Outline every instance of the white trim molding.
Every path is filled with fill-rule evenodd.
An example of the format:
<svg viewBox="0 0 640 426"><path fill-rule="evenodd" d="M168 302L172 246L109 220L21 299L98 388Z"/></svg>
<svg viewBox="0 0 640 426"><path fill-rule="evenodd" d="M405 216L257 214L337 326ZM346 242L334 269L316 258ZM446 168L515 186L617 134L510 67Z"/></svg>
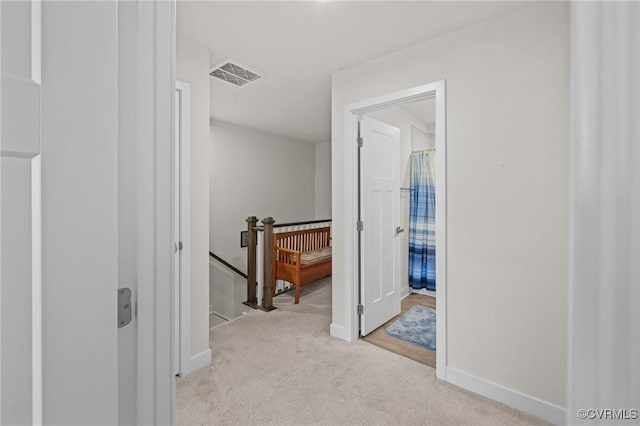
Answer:
<svg viewBox="0 0 640 426"><path fill-rule="evenodd" d="M344 247L345 260L344 275L339 279L352 285L345 285L344 302L346 324L339 326L333 323L330 329L331 335L349 341L356 341L359 337L359 316L357 312L358 294L358 235L356 226L358 205L357 125L359 116L365 113L408 102L435 97L435 119L436 179L438 183L438 190L436 194L436 249L437 253L436 268L437 281L436 292L436 310L437 320L436 345L438 349L436 354L437 362L436 374L439 379L446 380L447 353L446 346L447 333L446 292L447 285L446 254L446 207L447 203L446 196L447 191L446 174L446 87L445 80L438 81L369 99L345 106L344 111Z"/></svg>
<svg viewBox="0 0 640 426"><path fill-rule="evenodd" d="M135 2L135 16L137 30L135 40L137 46L136 69L137 86L134 94L137 106L138 140L138 158L137 177L139 188L137 210L138 319L136 417L136 424L174 424L175 378L173 366L174 329L173 242L173 209L171 191L173 185L172 166L174 138L175 46L175 1L154 0Z"/></svg>
<svg viewBox="0 0 640 426"><path fill-rule="evenodd" d="M210 348L207 348L206 350L199 353L190 357L188 361L187 365L185 365L185 370L183 370L183 375L186 375L196 371L202 368L209 366L212 360L212 352Z"/></svg>
<svg viewBox="0 0 640 426"><path fill-rule="evenodd" d="M568 315L568 405L566 423L573 424L613 423L617 417L579 418L578 409L639 410L640 392L640 263L640 120L640 3L635 2L571 2L570 17L570 91L570 142L571 176Z"/></svg>
<svg viewBox="0 0 640 426"><path fill-rule="evenodd" d="M457 386L492 399L545 420L554 424L563 424L565 420L565 409L554 404L487 380L451 367L447 367L447 381Z"/></svg>
<svg viewBox="0 0 640 426"><path fill-rule="evenodd" d="M338 324L332 323L330 325L330 336L335 337L342 340L348 341L352 341L351 337L345 328L346 327L344 327Z"/></svg>
<svg viewBox="0 0 640 426"><path fill-rule="evenodd" d="M188 82L176 81L176 94L180 94L178 111L180 123L180 136L178 141L180 153L179 157L180 165L179 169L180 177L180 194L174 194L174 202L179 204L179 231L180 241L176 244L183 243L180 252L180 267L178 287L179 309L174 318L178 321L178 334L179 359L175 361L180 375L186 375L190 369L188 365L191 361L191 257L191 157L191 87Z"/></svg>
<svg viewBox="0 0 640 426"><path fill-rule="evenodd" d="M402 286L400 293L401 300L409 296L411 293L410 287L408 285L406 286Z"/></svg>

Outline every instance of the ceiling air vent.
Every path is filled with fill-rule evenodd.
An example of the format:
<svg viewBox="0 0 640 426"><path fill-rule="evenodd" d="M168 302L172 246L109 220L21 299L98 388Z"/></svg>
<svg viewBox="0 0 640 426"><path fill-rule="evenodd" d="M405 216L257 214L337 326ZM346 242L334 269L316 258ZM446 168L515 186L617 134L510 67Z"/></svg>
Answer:
<svg viewBox="0 0 640 426"><path fill-rule="evenodd" d="M222 63L216 66L210 71L210 75L238 86L243 86L261 78L261 76L253 72L230 61L223 61Z"/></svg>

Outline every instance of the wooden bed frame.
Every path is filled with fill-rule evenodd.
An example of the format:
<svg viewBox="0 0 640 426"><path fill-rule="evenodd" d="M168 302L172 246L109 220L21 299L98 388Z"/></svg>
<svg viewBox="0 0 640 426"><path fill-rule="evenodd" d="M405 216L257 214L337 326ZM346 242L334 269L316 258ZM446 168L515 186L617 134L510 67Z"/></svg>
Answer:
<svg viewBox="0 0 640 426"><path fill-rule="evenodd" d="M332 274L332 261L331 257L318 262L306 265L301 264L301 255L331 246L330 227L293 231L273 234L273 291L275 296L275 284L277 280L285 280L295 285L295 304L299 304L300 288L307 284Z"/></svg>

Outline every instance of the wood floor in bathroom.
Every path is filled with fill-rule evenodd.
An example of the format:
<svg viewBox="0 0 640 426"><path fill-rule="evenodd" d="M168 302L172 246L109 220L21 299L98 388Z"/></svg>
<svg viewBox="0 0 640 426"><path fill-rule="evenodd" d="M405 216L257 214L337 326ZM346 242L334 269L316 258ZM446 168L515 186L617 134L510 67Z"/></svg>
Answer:
<svg viewBox="0 0 640 426"><path fill-rule="evenodd" d="M385 329L395 321L412 307L418 305L429 307L436 310L436 300L433 296L422 295L413 293L402 300L401 307L401 313L362 339L365 341L398 354L435 368L436 366L436 351L425 348L391 336L386 333Z"/></svg>

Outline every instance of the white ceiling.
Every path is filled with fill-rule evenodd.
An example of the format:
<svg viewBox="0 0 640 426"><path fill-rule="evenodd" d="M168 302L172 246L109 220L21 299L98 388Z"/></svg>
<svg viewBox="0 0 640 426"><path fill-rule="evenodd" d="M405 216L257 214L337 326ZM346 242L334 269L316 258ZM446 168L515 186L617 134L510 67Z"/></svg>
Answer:
<svg viewBox="0 0 640 426"><path fill-rule="evenodd" d="M211 118L315 143L330 141L331 76L334 72L521 6L520 2L404 2L400 1L368 2L315 1L301 2L241 1L225 2L177 1L177 35L206 46L210 49L210 66L229 58L261 74L263 78L242 88L210 77Z"/></svg>

